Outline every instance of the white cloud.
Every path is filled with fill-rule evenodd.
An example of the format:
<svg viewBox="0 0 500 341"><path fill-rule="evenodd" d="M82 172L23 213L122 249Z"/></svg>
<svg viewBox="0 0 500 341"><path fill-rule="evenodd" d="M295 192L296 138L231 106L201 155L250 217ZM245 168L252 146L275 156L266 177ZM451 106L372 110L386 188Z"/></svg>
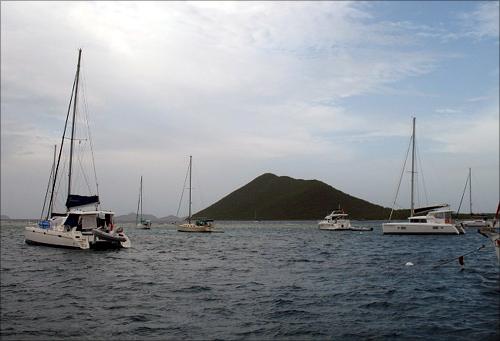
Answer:
<svg viewBox="0 0 500 341"><path fill-rule="evenodd" d="M499 14L500 10L498 1L487 1L485 2L478 3L476 10L470 13L465 13L461 14L462 23L465 29L465 33L470 36L481 39L484 38L499 38Z"/></svg>

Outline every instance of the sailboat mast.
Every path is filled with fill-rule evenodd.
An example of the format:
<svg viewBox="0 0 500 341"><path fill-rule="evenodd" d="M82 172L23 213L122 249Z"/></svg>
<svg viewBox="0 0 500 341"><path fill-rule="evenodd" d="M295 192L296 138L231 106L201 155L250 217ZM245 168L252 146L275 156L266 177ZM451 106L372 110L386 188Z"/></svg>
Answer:
<svg viewBox="0 0 500 341"><path fill-rule="evenodd" d="M415 123L416 119L417 118L413 117L412 139L412 152L411 173L411 207L410 216L414 216L414 176L415 172L414 168L415 154Z"/></svg>
<svg viewBox="0 0 500 341"><path fill-rule="evenodd" d="M469 196L470 210L470 214L472 217L472 188L471 190L472 186L471 172L471 168L469 168Z"/></svg>
<svg viewBox="0 0 500 341"><path fill-rule="evenodd" d="M76 83L74 100L73 105L72 127L70 143L69 169L68 180L68 192L67 194L69 199L71 192L72 163L74 144L75 123L78 93L79 76L80 68L81 54L82 50L80 48L79 50L77 67L76 78Z"/></svg>
<svg viewBox="0 0 500 341"><path fill-rule="evenodd" d="M57 145L54 145L53 163L52 166L52 187L55 187L56 179L55 175L56 169L56 159L57 149ZM49 204L49 208L47 214L47 219L51 216L53 205L51 201ZM51 199L52 200L53 200L52 196Z"/></svg>
<svg viewBox="0 0 500 341"><path fill-rule="evenodd" d="M191 223L191 215L192 197L192 192L191 194L192 188L192 156L190 156L189 171L189 211L188 222Z"/></svg>
<svg viewBox="0 0 500 341"><path fill-rule="evenodd" d="M140 218L142 222L143 210L143 204L142 193L143 183L143 179L141 175L140 184Z"/></svg>

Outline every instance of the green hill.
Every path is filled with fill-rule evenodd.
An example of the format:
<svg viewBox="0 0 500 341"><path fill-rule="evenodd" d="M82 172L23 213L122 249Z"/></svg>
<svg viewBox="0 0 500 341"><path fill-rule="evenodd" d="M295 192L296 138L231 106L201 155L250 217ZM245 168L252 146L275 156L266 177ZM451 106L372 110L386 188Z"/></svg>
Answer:
<svg viewBox="0 0 500 341"><path fill-rule="evenodd" d="M258 177L246 185L236 190L209 207L195 214L195 217L208 217L220 220L252 220L256 219L263 220L314 220L322 218L340 205L343 210L353 219L387 219L391 209L382 207L344 193L318 180L304 180L267 173ZM398 216L405 217L404 212L399 212Z"/></svg>

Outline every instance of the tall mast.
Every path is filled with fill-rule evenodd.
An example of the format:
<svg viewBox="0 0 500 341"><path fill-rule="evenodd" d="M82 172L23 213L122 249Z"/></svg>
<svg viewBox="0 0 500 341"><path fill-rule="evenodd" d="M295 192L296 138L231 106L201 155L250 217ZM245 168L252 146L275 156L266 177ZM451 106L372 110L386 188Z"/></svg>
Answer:
<svg viewBox="0 0 500 341"><path fill-rule="evenodd" d="M142 222L143 210L143 202L142 195L143 179L141 174L140 185L140 218Z"/></svg>
<svg viewBox="0 0 500 341"><path fill-rule="evenodd" d="M414 177L415 171L414 171L415 151L415 123L416 119L417 118L413 117L412 140L412 152L411 173L411 207L410 216L414 216Z"/></svg>
<svg viewBox="0 0 500 341"><path fill-rule="evenodd" d="M55 175L56 167L56 161L57 145L54 145L53 163L52 168L52 186L55 187L56 179ZM47 219L51 216L53 205L51 201L49 204L49 209L47 213ZM53 200L52 196L51 199L52 200Z"/></svg>
<svg viewBox="0 0 500 341"><path fill-rule="evenodd" d="M469 168L469 194L470 210L470 214L472 217L472 188L471 190L472 186L471 172L471 168Z"/></svg>
<svg viewBox="0 0 500 341"><path fill-rule="evenodd" d="M191 210L192 200L191 196L192 186L192 156L190 156L189 171L189 211L188 222L191 223Z"/></svg>
<svg viewBox="0 0 500 341"><path fill-rule="evenodd" d="M76 77L76 83L74 99L73 104L72 129L71 133L70 146L69 168L68 181L68 192L67 194L69 199L71 192L72 163L74 143L75 123L76 112L78 91L79 77L80 68L81 54L82 50L80 49L79 48L78 59Z"/></svg>

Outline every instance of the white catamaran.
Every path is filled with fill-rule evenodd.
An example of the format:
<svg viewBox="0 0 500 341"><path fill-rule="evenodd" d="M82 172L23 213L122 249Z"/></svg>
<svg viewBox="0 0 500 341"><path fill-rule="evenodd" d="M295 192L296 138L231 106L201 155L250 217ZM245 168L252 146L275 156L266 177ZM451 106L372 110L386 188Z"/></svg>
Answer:
<svg viewBox="0 0 500 341"><path fill-rule="evenodd" d="M40 220L37 226L26 226L25 231L25 242L30 244L80 249L130 248L131 244L129 239L124 232L123 228L115 226L113 220L114 212L99 209L99 195L77 195L72 190L72 176L75 169L73 165L75 142L77 140L79 144L84 140L75 138L75 125L77 114L77 106L81 56L81 48L78 53L78 63L69 104L57 162L54 160ZM73 107L71 119L71 134L70 138L67 193L65 204L66 212L58 213L54 211L57 192L60 183L58 175L61 167L61 156L63 152L64 143L67 138L66 133L71 111ZM80 168L82 159L77 157ZM44 220L45 206L47 210ZM47 198L50 198L47 205ZM48 195L50 188L50 197Z"/></svg>
<svg viewBox="0 0 500 341"><path fill-rule="evenodd" d="M140 180L140 184L139 195L137 211L136 216L136 227L144 229L150 229L152 224L150 219L143 219L143 199L142 195L143 187L143 177L141 176Z"/></svg>
<svg viewBox="0 0 500 341"><path fill-rule="evenodd" d="M412 145L411 174L411 191L410 198L411 202L410 215L407 222L389 222L382 225L383 234L451 234L456 235L463 233L463 229L454 225L452 218L452 210L448 209L449 205L445 204L419 208L414 207L414 200L415 148L415 118L413 118L413 124L411 141ZM392 218L392 212L389 221Z"/></svg>
<svg viewBox="0 0 500 341"><path fill-rule="evenodd" d="M189 200L188 204L189 210L188 216L186 219L186 223L178 225L178 232L196 232L201 233L222 232L222 230L215 230L214 222L212 219L198 218L193 221L192 216L192 181L192 156L190 156L189 165Z"/></svg>

